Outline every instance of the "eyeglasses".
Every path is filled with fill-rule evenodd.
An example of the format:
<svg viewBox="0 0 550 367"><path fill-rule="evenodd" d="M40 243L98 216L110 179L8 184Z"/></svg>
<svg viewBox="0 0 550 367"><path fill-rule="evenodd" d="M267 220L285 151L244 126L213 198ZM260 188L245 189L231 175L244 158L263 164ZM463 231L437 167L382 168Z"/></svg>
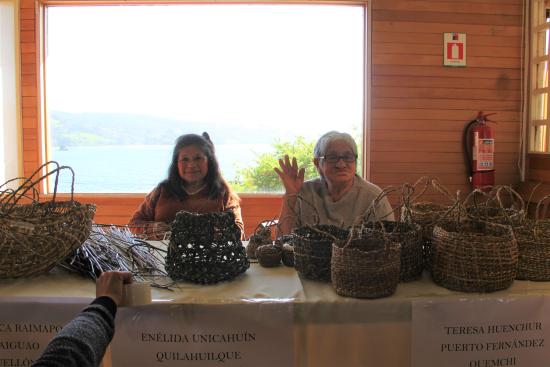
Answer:
<svg viewBox="0 0 550 367"><path fill-rule="evenodd" d="M196 164L200 164L206 161L207 159L207 157L203 155L196 155L198 156L190 157L185 157L181 159L178 160L179 163L186 164L194 163Z"/></svg>
<svg viewBox="0 0 550 367"><path fill-rule="evenodd" d="M327 163L331 164L335 164L340 160L341 160L346 163L353 163L357 160L357 156L350 154L338 155L334 154L330 154L328 155L319 157L319 158L324 159Z"/></svg>

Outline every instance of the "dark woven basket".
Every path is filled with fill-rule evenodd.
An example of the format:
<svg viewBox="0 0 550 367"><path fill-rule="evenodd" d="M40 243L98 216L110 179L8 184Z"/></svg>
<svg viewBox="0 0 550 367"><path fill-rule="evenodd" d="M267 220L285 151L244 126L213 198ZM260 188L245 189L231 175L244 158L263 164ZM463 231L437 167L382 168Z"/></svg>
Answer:
<svg viewBox="0 0 550 367"><path fill-rule="evenodd" d="M263 267L275 267L281 265L282 255L282 248L272 244L264 245L257 248L256 253L256 257L259 263Z"/></svg>
<svg viewBox="0 0 550 367"><path fill-rule="evenodd" d="M250 237L246 249L247 256L251 259L256 259L256 251L260 246L267 245L272 243L272 234L270 226L274 222L271 220L259 222L253 234Z"/></svg>
<svg viewBox="0 0 550 367"><path fill-rule="evenodd" d="M420 277L424 268L424 247L423 234L421 228L416 224L412 223L388 221L383 221L379 222L370 223L368 227L380 230L383 225L390 242L401 244L401 255L400 280L405 282L414 280Z"/></svg>
<svg viewBox="0 0 550 367"><path fill-rule="evenodd" d="M230 211L215 213L199 214L182 211L178 212L172 226L172 231L166 261L166 271L173 280L184 280L202 284L208 284L232 279L246 271L250 265L241 241L241 233L239 228L236 224L234 214Z"/></svg>
<svg viewBox="0 0 550 367"><path fill-rule="evenodd" d="M388 238L379 233L373 232L369 235L364 231L361 238L339 241L332 245L332 259L331 263L332 285L338 295L359 298L378 298L392 295L395 291L400 278L401 248L400 244L388 242Z"/></svg>
<svg viewBox="0 0 550 367"><path fill-rule="evenodd" d="M0 278L10 278L30 276L46 272L62 261L73 251L82 245L89 236L95 211L95 206L90 204L82 204L73 200L74 184L74 173L70 167L60 166L55 162L48 162L39 169L17 189L0 191L0 268ZM56 201L57 186L59 173L64 170L68 170L72 173L71 199L67 201ZM47 202L37 202L35 198L40 182L50 175L55 175L54 193L51 200ZM56 168L42 176L42 169L53 163ZM30 191L34 192L32 198L27 195ZM24 200L32 202L22 204ZM6 188L4 183L0 188Z"/></svg>
<svg viewBox="0 0 550 367"><path fill-rule="evenodd" d="M331 277L331 272L330 268L331 264L332 247L332 243L337 239L343 240L348 236L348 231L332 225L315 225L313 226L305 226L297 228L293 231L294 261L294 265L297 271L303 276L308 279L330 282Z"/></svg>
<svg viewBox="0 0 550 367"><path fill-rule="evenodd" d="M423 246L422 250L424 267L427 269L431 269L432 259L432 235L433 229L437 222L441 220L451 209L451 207L441 204L429 202L419 202L411 205L411 218L412 222L420 227L423 242Z"/></svg>
<svg viewBox="0 0 550 367"><path fill-rule="evenodd" d="M435 226L432 239L433 249L433 262L432 275L435 282L449 289L466 292L491 292L508 288L512 283L516 276L518 261L518 246L511 227L492 223L470 220L460 222L454 221L443 222Z"/></svg>

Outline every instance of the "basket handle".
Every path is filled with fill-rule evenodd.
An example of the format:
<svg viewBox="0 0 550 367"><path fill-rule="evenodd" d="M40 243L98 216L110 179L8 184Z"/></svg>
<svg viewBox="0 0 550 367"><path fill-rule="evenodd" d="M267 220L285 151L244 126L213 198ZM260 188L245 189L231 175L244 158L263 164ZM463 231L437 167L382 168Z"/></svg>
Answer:
<svg viewBox="0 0 550 367"><path fill-rule="evenodd" d="M374 223L379 223L382 229L383 234L385 239L387 239L387 234L384 226L382 222L382 219L393 213L393 210L380 218L376 218L376 208L382 199L383 200L389 194L398 190L399 187L392 186L388 186L383 189L362 214L356 217L349 231L348 239L343 247L347 247L351 241L358 225L362 225L359 233L361 233L363 229L366 222L372 222L374 227Z"/></svg>
<svg viewBox="0 0 550 367"><path fill-rule="evenodd" d="M469 202L472 201L474 207L476 208L479 206L486 205L489 201L493 199L492 196L482 189L476 188L469 193L464 200L462 204L462 205L465 209L467 207ZM481 194L481 196L485 198L485 203L483 204L478 203L477 199L475 198L479 195L477 194Z"/></svg>
<svg viewBox="0 0 550 367"><path fill-rule="evenodd" d="M68 166L60 166L56 161L51 161L45 163L28 178L18 189L13 192L12 196L12 200L11 204L6 203L7 207L6 213L11 212L15 206L26 194L30 189L32 189L42 181L48 177L55 174L54 190L51 202L55 202L56 198L58 185L59 175L62 170L67 169L71 172L71 190L70 201L73 202L74 200L74 172L72 168ZM33 181L33 178L44 168L49 164L53 164L57 167L38 178Z"/></svg>
<svg viewBox="0 0 550 367"><path fill-rule="evenodd" d="M413 222L412 205L414 199L420 197L418 196L414 197L415 186L408 183L402 185L402 190L401 203L400 207L403 212L403 222L409 223Z"/></svg>
<svg viewBox="0 0 550 367"><path fill-rule="evenodd" d="M45 167L50 164L54 164L58 169L59 165L56 161L51 161L43 164L36 170L33 173L28 179L23 177L20 179L26 180L16 189L11 191L10 194L5 197L5 200L1 201L2 207L3 210L7 208L8 213L18 201L23 197L27 197L26 194L30 189L37 190L33 187L36 185L32 183L32 179L37 175L42 172ZM4 185L14 180L16 180L12 179L5 183ZM12 203L12 205L9 204Z"/></svg>
<svg viewBox="0 0 550 367"><path fill-rule="evenodd" d="M535 223L533 229L534 237L539 238L541 234L541 229L539 228L541 220L540 215L540 209L543 207L543 203L548 199L550 199L550 193L539 200L536 207L535 214Z"/></svg>
<svg viewBox="0 0 550 367"><path fill-rule="evenodd" d="M314 213L314 225L318 225L320 221L320 218L319 213L317 209L314 205L299 194L289 194L288 197L296 197L299 201L304 203L308 205L309 207L313 209ZM293 215L297 218L297 223L295 224L299 227L302 226L301 217L301 204L297 212L295 207L288 205L291 210Z"/></svg>
<svg viewBox="0 0 550 367"><path fill-rule="evenodd" d="M338 241L339 239L335 236L325 231L319 229L312 226L304 226L318 233L331 238L334 241Z"/></svg>
<svg viewBox="0 0 550 367"><path fill-rule="evenodd" d="M412 185L413 191L416 190L417 186L423 182L424 183L422 189L419 194L415 195L417 196L412 197L411 202L414 202L424 195L425 191L426 192L430 185L431 181L428 176L422 176Z"/></svg>
<svg viewBox="0 0 550 367"><path fill-rule="evenodd" d="M456 200L453 196L439 181L439 180L434 178L431 182L432 186L435 189L444 196L448 199L454 204L458 198Z"/></svg>
<svg viewBox="0 0 550 367"><path fill-rule="evenodd" d="M535 212L535 217L538 221L540 218L540 209L543 205L544 201L545 201L550 198L550 194L549 194L541 198L537 204L537 206Z"/></svg>
<svg viewBox="0 0 550 367"><path fill-rule="evenodd" d="M11 199L12 199L14 194L17 189L11 189L7 188L3 190L0 190L0 207L1 207ZM27 197L33 202L39 202L40 198L40 194L38 190L36 188L32 187L32 196L29 196L25 195L25 197ZM5 184L0 185L0 189L1 188L5 186L11 182L18 180L25 180L25 177L18 177L9 180L4 183Z"/></svg>
<svg viewBox="0 0 550 367"><path fill-rule="evenodd" d="M363 222L375 221L376 215L376 208L380 202L389 194L398 190L398 187L392 186L388 186L381 190L381 191L378 195L371 203L362 214L355 218L350 229L350 231L359 224ZM393 209L391 212L384 215L378 219L382 219L393 213Z"/></svg>
<svg viewBox="0 0 550 367"><path fill-rule="evenodd" d="M254 235L258 235L259 231L264 228L270 227L276 225L278 230L278 223L275 217L274 219L269 219L261 221L258 223L254 231Z"/></svg>
<svg viewBox="0 0 550 367"><path fill-rule="evenodd" d="M512 208L515 204L514 199L515 198L519 204L518 214L521 216L520 219L522 222L525 217L525 203L523 199L519 193L509 186L502 186L497 189L496 194L496 198L499 205L503 210L505 216L511 226L514 227L514 224L505 208L501 198L501 191L507 191L510 197L511 201Z"/></svg>

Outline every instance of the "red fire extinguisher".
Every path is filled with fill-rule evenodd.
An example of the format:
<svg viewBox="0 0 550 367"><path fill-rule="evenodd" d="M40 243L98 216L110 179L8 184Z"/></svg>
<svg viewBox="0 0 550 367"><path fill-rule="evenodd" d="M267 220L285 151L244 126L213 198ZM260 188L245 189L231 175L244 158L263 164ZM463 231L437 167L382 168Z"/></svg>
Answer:
<svg viewBox="0 0 550 367"><path fill-rule="evenodd" d="M469 179L474 189L481 188L494 185L495 181L494 156L494 147L495 143L493 131L487 122L493 122L486 117L493 114L484 114L480 111L475 120L470 121L466 126L464 130L464 148L468 169Z"/></svg>

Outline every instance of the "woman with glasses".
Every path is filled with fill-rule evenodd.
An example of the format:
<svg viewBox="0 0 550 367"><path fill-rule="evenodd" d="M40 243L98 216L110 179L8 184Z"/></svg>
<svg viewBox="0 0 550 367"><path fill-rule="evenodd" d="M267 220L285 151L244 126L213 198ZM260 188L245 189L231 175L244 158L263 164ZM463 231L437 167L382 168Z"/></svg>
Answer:
<svg viewBox="0 0 550 367"><path fill-rule="evenodd" d="M240 206L240 200L221 175L213 144L206 132L201 135L189 134L180 136L176 141L172 156L172 160L168 172L168 177L157 185L155 189L147 195L129 222L129 226L135 226L151 238L161 238L164 233L170 230L170 223L175 219L176 213L183 210L188 212L203 213L231 210L235 216L235 221L243 235L244 231Z"/></svg>
<svg viewBox="0 0 550 367"><path fill-rule="evenodd" d="M300 225L326 224L334 225L345 228L350 226L356 218L365 212L382 191L379 187L363 179L356 174L357 156L357 146L350 134L334 131L330 131L322 136L315 145L313 163L321 177L304 182L304 169L299 169L295 158L291 159L287 156L279 160L280 169L274 168L285 188L280 216L280 229L283 234L289 234L295 226ZM393 212L388 200L384 197L375 207L376 219L394 220Z"/></svg>

